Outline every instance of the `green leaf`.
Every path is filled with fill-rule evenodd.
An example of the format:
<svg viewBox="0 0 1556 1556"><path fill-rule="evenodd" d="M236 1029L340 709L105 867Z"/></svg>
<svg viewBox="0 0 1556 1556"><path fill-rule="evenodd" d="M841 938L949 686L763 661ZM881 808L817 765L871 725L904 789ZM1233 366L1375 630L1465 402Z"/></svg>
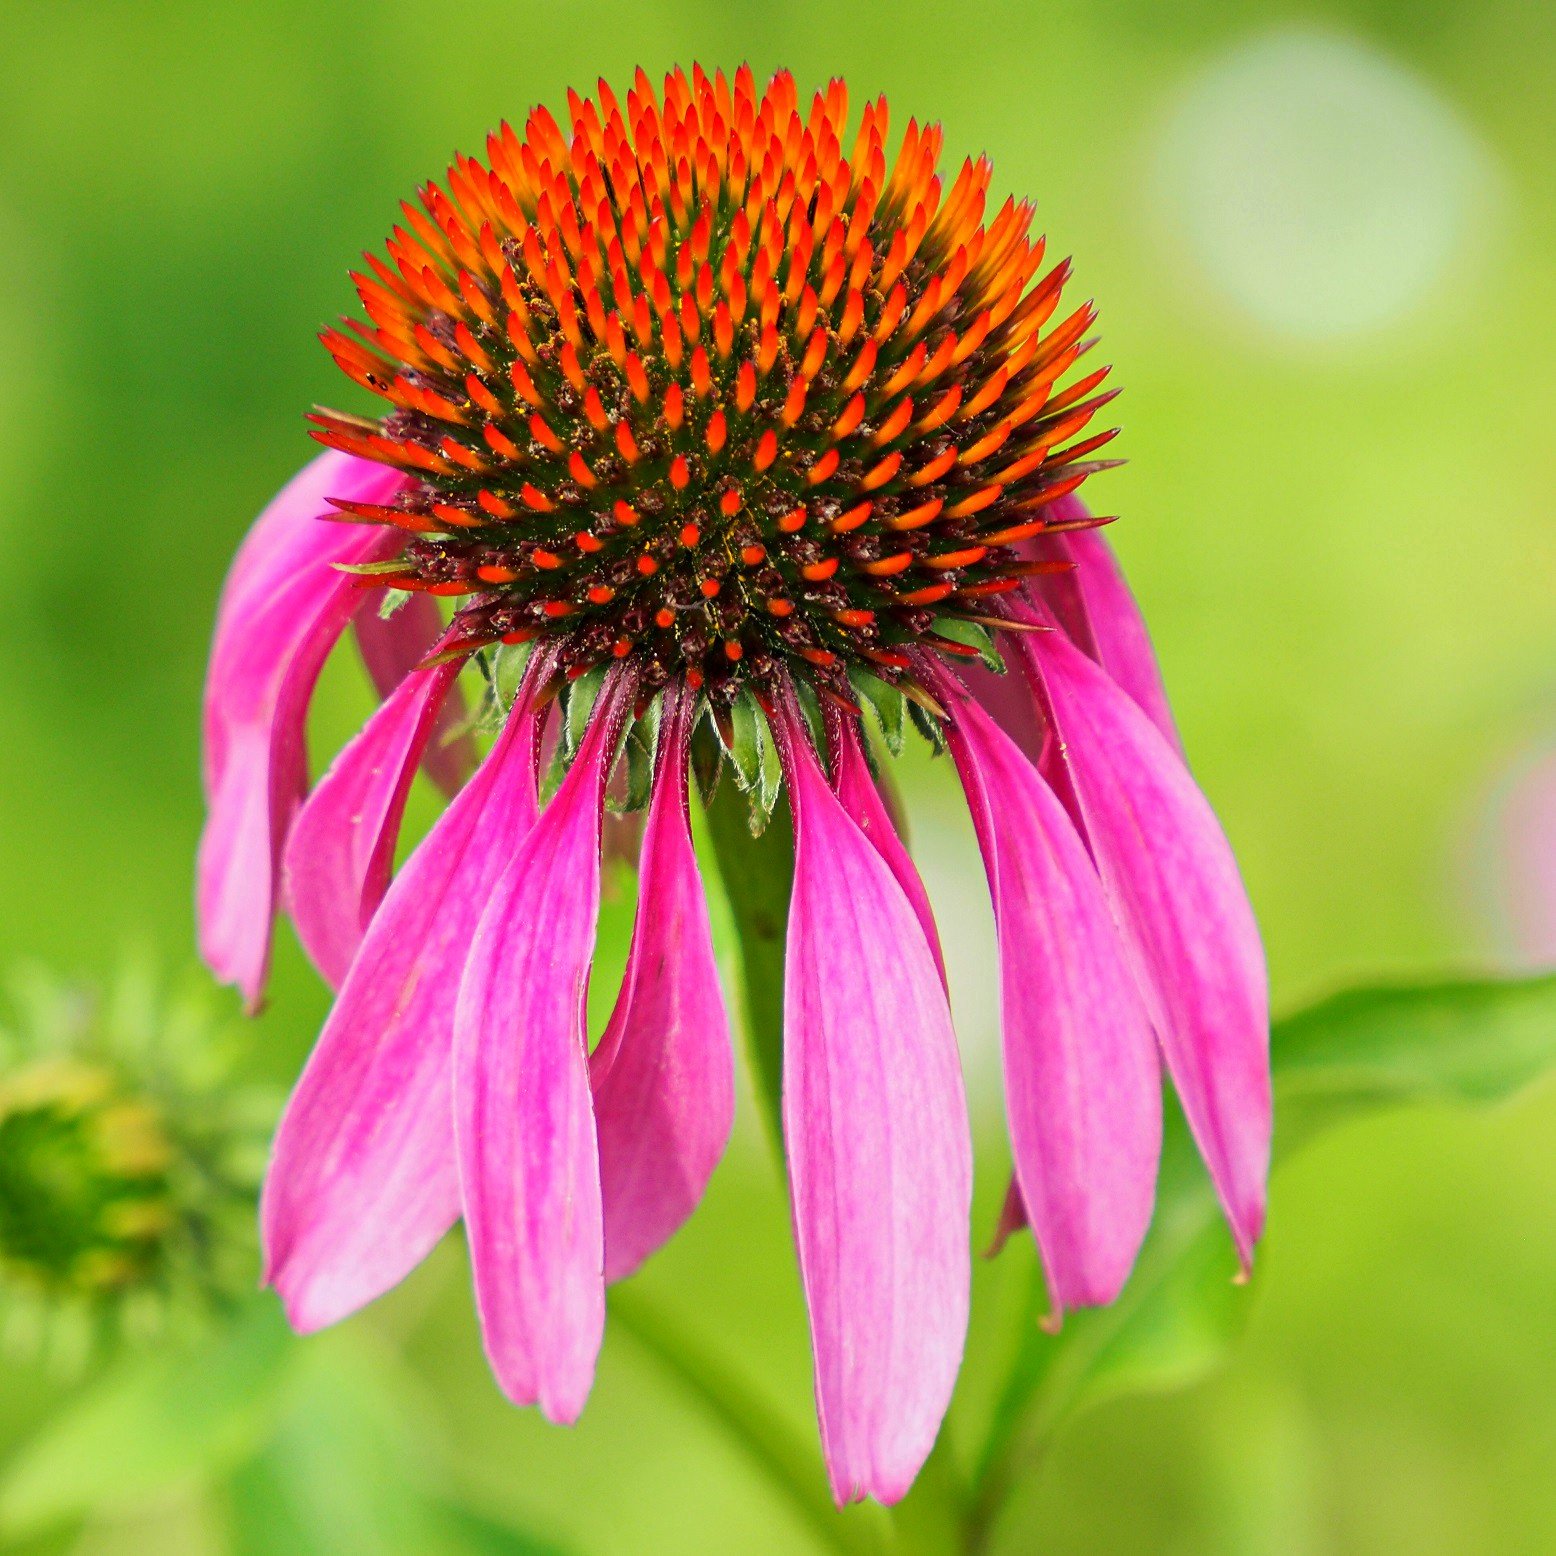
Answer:
<svg viewBox="0 0 1556 1556"><path fill-rule="evenodd" d="M1210 1186L1181 1117L1174 1108L1165 1138L1155 1220L1130 1281L1114 1306L1069 1315L1056 1338L1038 1328L1045 1306L1040 1275L1035 1277L1027 1317L979 1466L975 1524L993 1517L1015 1476L1064 1420L1110 1396L1184 1386L1216 1367L1240 1332L1248 1313L1247 1293L1232 1283L1236 1265ZM1276 1102L1275 1160L1285 1159L1330 1125L1384 1107L1418 1101L1489 1103L1509 1097L1556 1062L1556 976L1522 980L1463 980L1423 985L1362 988L1338 994L1276 1023L1271 1040Z"/></svg>
<svg viewBox="0 0 1556 1556"><path fill-rule="evenodd" d="M1509 1097L1556 1063L1556 975L1519 980L1470 980L1356 989L1337 994L1280 1022L1276 1029L1273 1057L1277 1081L1277 1153L1284 1155L1323 1128L1361 1111L1415 1100L1489 1104Z"/></svg>
<svg viewBox="0 0 1556 1556"><path fill-rule="evenodd" d="M176 1347L133 1358L61 1408L0 1475L0 1532L7 1536L29 1533L85 1514L138 1505L173 1489L226 1471L253 1450L271 1428L296 1348L274 1298L256 1298L242 1311L233 1325L198 1345Z"/></svg>

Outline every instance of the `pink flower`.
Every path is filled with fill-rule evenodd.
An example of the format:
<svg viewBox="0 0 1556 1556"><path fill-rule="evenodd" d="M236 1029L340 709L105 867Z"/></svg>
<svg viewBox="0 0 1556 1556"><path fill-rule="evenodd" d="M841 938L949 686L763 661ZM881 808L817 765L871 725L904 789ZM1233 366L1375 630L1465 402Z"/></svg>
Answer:
<svg viewBox="0 0 1556 1556"><path fill-rule="evenodd" d="M1025 204L984 219L989 166L969 163L941 196L938 129L913 126L889 165L884 102L870 104L846 158L841 82L803 114L787 74L760 92L744 69L732 81L696 73L573 104L570 135L542 110L488 140L488 166L462 158L357 282L370 322L324 338L347 373L391 404L381 419L315 414L326 452L275 498L238 554L221 603L204 708L208 823L199 858L201 945L213 968L258 1003L278 906L338 995L280 1126L262 1205L267 1278L302 1331L335 1322L399 1281L463 1217L488 1359L508 1396L568 1422L584 1407L603 1330L605 1282L629 1276L694 1211L732 1127L732 1047L689 821L691 753L719 751L760 817L781 780L796 838L784 986L783 1122L824 1452L837 1499L901 1497L934 1441L958 1372L968 1321L971 1153L960 1069L931 907L876 778L860 705L872 701L893 732L911 715L960 773L988 873L999 937L1006 1092L1016 1183L1007 1222L1031 1221L1057 1310L1111 1301L1127 1277L1153 1210L1165 1059L1246 1263L1262 1228L1270 1123L1265 977L1258 934L1226 840L1183 762L1144 626L1095 521L1071 495L1111 432L1082 438L1105 369L1063 385L1088 344L1089 306L1049 329L1069 267L1042 268ZM622 792L627 746L647 763L637 919L620 997L592 1053L585 1023L607 792ZM383 702L310 791L303 724L320 666L353 622ZM465 664L529 653L480 765L454 700ZM406 795L419 765L447 788L451 802L396 874L392 867ZM979 631L999 639L1013 673L979 669ZM561 783L541 804L542 754L556 751ZM411 603L384 617L385 587Z"/></svg>

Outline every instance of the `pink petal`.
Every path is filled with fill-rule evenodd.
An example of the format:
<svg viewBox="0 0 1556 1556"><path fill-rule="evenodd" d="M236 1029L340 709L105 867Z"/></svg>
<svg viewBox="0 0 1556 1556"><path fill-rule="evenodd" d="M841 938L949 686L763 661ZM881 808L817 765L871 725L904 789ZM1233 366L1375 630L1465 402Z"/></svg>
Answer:
<svg viewBox="0 0 1556 1556"><path fill-rule="evenodd" d="M370 926L279 1126L261 1206L267 1282L278 1290L294 1327L305 1332L333 1323L396 1284L425 1256L459 1216L459 1200L452 1113L451 1062L455 999L459 977L483 907L506 859L535 822L536 810L534 689L545 674L535 666L491 754L400 870Z"/></svg>
<svg viewBox="0 0 1556 1556"><path fill-rule="evenodd" d="M306 788L305 714L319 671L361 598L359 587L333 564L370 560L398 543L376 528L320 520L324 490L336 481L347 495L392 493L399 476L375 466L324 455L300 475L267 508L241 549L224 590L207 678L203 723L208 813L197 865L197 902L201 953L217 976L240 987L251 1007L258 1004L267 972L281 851L290 822Z"/></svg>
<svg viewBox="0 0 1556 1556"><path fill-rule="evenodd" d="M606 688L568 776L501 876L477 928L459 991L455 1028L455 1123L462 1199L486 1353L501 1388L516 1404L538 1404L549 1419L565 1424L577 1419L590 1390L604 1323L603 1232L599 1162L589 1083L584 1005L599 902L601 812L620 704L631 683L619 678Z"/></svg>
<svg viewBox="0 0 1556 1556"><path fill-rule="evenodd" d="M379 597L371 594L353 622L362 660L380 697L385 699L424 658L444 632L444 622L434 600L426 594L409 594L388 618L379 614ZM422 756L422 765L430 778L450 797L464 784L479 760L475 742L468 733L449 739L450 733L466 722L468 709L456 683L451 685L444 699Z"/></svg>
<svg viewBox="0 0 1556 1556"><path fill-rule="evenodd" d="M1133 700L1061 633L1022 634L1021 649L1042 680L1099 872L1186 1115L1212 1176L1245 1266L1263 1226L1271 1130L1268 993L1260 936L1232 851L1208 803L1175 751Z"/></svg>
<svg viewBox="0 0 1556 1556"><path fill-rule="evenodd" d="M1111 677L1147 714L1175 749L1180 743L1158 663L1144 619L1108 541L1097 528L1075 530L1046 539L1043 544L1075 564L1075 573L1043 579L1040 588L1079 647L1105 668ZM1053 519L1063 522L1084 521L1090 514L1079 498L1070 495L1054 503ZM1074 624L1065 616L1071 594L1080 611L1081 623Z"/></svg>
<svg viewBox="0 0 1556 1556"><path fill-rule="evenodd" d="M1090 858L1057 799L1025 756L976 703L942 678L937 689L953 714L949 745L961 776L987 868L1000 948L1003 1053L1009 1124L1021 1197L1034 1230L1057 1309L1113 1301L1128 1275L1152 1215L1161 1133L1160 1073L1152 1032Z"/></svg>
<svg viewBox="0 0 1556 1556"><path fill-rule="evenodd" d="M363 546L382 535L375 527L337 522L315 522L339 511L327 500L332 496L369 502L388 502L405 479L397 470L330 450L312 460L275 497L251 527L234 558L220 596L203 708L207 794L213 793L222 763L227 722L222 667L231 657L247 658L249 653L242 628L244 618L324 553L326 562L334 558L333 547Z"/></svg>
<svg viewBox="0 0 1556 1556"><path fill-rule="evenodd" d="M686 786L687 739L695 700L672 689L667 691L657 770L643 842L638 908L622 989L608 1026L590 1061L603 1197L606 1280L624 1279L671 1236L693 1212L727 1143L733 1119L733 1065L730 1035L701 881L690 833Z"/></svg>
<svg viewBox="0 0 1556 1556"><path fill-rule="evenodd" d="M839 1504L867 1495L888 1503L904 1495L932 1446L950 1398L964 1345L968 1313L971 1150L958 1057L944 990L914 909L883 860L833 795L806 741L801 716L792 708L779 721L796 830L795 875L787 938L783 1111L799 1257L812 1331L818 1413L831 1486Z"/></svg>
<svg viewBox="0 0 1556 1556"><path fill-rule="evenodd" d="M388 885L403 811L417 765L433 731L444 696L459 672L457 662L410 672L341 753L302 806L289 835L285 856L288 905L298 936L325 980L338 988Z"/></svg>
<svg viewBox="0 0 1556 1556"><path fill-rule="evenodd" d="M1046 741L1046 732L1030 686L1020 673L997 673L974 662L960 667L959 671L970 692L1034 765L1040 765Z"/></svg>
<svg viewBox="0 0 1556 1556"><path fill-rule="evenodd" d="M836 727L838 755L837 796L845 811L874 846L903 891L918 920L943 984L947 983L942 950L927 891L901 839L880 790L868 766L857 724L850 720L839 720Z"/></svg>

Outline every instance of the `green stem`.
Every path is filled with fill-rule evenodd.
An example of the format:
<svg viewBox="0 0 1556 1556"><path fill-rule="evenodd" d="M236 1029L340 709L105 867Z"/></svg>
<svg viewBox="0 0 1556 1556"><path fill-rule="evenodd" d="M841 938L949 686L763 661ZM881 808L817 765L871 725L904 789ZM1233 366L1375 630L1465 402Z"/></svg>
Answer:
<svg viewBox="0 0 1556 1556"><path fill-rule="evenodd" d="M792 818L786 798L780 798L762 835L751 836L749 800L726 775L706 807L708 834L718 865L740 949L746 1031L759 1097L777 1150L782 1157L782 1077L784 973L789 900L792 887L794 858ZM970 1499L943 1435L909 1495L890 1512L891 1547L897 1551L940 1555L964 1549L963 1525ZM841 1530L856 1540L868 1532L870 1543L847 1548L881 1549L882 1526L863 1523L858 1514L840 1518L819 1488L811 1453L800 1450L805 1467L803 1497L816 1525L834 1544ZM706 1378L698 1372L699 1363L680 1375L707 1400ZM741 1434L749 1424L727 1402L718 1413Z"/></svg>
<svg viewBox="0 0 1556 1556"><path fill-rule="evenodd" d="M878 1556L883 1548L879 1528L863 1513L839 1513L827 1492L812 1449L733 1368L635 1291L618 1286L610 1294L611 1319L625 1329L727 1428L757 1466L799 1511L827 1548L851 1556Z"/></svg>
<svg viewBox="0 0 1556 1556"><path fill-rule="evenodd" d="M763 1110L776 1148L782 1156L782 1117L781 1112L784 967L789 897L792 884L794 851L792 823L786 798L780 798L762 835L753 838L749 826L750 803L727 774L705 809L711 839L740 947L746 1033Z"/></svg>
<svg viewBox="0 0 1556 1556"><path fill-rule="evenodd" d="M896 1547L901 1552L938 1556L967 1549L966 1527L970 1510L969 1493L951 1447L947 1423L910 1491L890 1512Z"/></svg>

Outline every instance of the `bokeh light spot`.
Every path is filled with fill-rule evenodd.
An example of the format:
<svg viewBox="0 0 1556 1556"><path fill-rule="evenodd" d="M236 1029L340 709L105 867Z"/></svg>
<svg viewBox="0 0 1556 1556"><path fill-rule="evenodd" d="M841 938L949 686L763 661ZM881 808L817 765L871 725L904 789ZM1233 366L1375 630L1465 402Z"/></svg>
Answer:
<svg viewBox="0 0 1556 1556"><path fill-rule="evenodd" d="M1414 312L1426 302L1493 224L1498 180L1493 160L1470 126L1431 83L1399 63L1350 38L1302 29L1285 29L1238 45L1215 59L1180 92L1153 154L1155 193L1171 236L1203 279L1260 324L1282 335L1320 341L1365 334Z"/></svg>

